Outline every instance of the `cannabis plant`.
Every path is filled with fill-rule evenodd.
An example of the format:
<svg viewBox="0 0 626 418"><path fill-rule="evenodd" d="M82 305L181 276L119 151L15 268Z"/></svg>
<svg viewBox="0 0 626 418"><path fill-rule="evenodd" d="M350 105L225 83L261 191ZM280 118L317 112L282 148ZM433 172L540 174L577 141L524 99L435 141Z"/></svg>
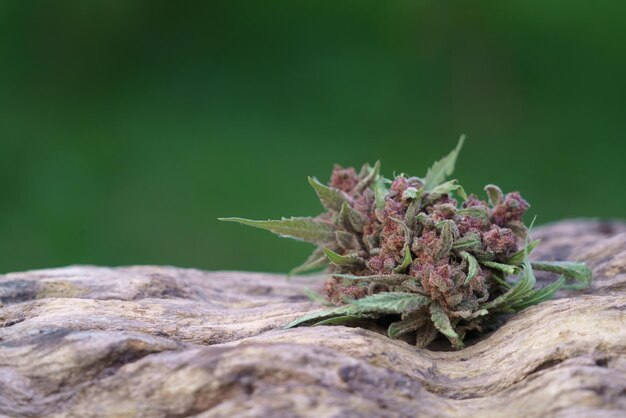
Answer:
<svg viewBox="0 0 626 418"><path fill-rule="evenodd" d="M457 180L448 180L465 139L461 139L454 150L431 167L423 178L399 175L391 180L380 175L380 164L366 165L357 173L355 169L335 166L329 184L323 184L315 178L308 178L326 211L317 217L296 217L262 221L234 218L220 218L267 230L282 236L313 243L318 247L305 262L290 273L297 274L327 267L329 275L322 292L328 309L313 312L290 323L287 327L306 325L332 325L364 320L378 320L389 324L387 334L393 338L412 333L418 346L428 346L440 332L457 348L462 348L464 337L469 330L481 331L499 315L518 311L551 298L558 289L564 287L582 288L589 285L592 273L585 264L567 261L531 262L527 256L540 242L531 240L522 218L529 205L518 192L504 193L495 185L485 186L487 201L466 193ZM537 289L533 269L548 271L562 275L544 288ZM566 279L573 279L577 284L566 285Z"/></svg>

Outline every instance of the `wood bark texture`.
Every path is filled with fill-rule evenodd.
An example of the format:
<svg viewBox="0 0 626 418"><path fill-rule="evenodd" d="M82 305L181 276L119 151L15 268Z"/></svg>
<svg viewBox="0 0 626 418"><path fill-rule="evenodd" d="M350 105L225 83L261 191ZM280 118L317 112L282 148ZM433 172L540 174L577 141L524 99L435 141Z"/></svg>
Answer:
<svg viewBox="0 0 626 418"><path fill-rule="evenodd" d="M326 326L283 329L284 325L303 314L323 308L302 295L305 288L321 289L323 277L287 279L281 275L238 272L208 272L170 267L143 266L114 268L79 266L0 275L0 415L19 417L351 417L626 417L626 227L623 223L574 220L537 228L532 237L544 240L533 255L537 259L586 261L595 274L591 288L582 292L560 292L557 299L527 309L507 320L503 326L459 351L420 349L371 330L338 326Z"/></svg>

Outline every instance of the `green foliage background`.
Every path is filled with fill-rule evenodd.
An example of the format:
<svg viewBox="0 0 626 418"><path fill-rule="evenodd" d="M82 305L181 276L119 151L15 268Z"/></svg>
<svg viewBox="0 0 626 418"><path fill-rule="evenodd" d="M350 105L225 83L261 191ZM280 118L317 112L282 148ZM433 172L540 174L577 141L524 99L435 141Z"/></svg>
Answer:
<svg viewBox="0 0 626 418"><path fill-rule="evenodd" d="M192 1L17 1L0 3L0 187L0 270L7 271L81 263L111 265L153 263L216 269L286 271L306 256L311 247L241 226L217 222L218 215L264 219L290 215L315 215L321 208L305 177L313 174L326 181L334 162L354 166L380 159L387 177L394 171L423 175L431 162L449 152L462 132L469 136L455 172L468 191L482 192L483 185L493 181L506 190L519 189L531 204L539 224L570 217L624 217L626 207L624 154L626 147L626 2L606 1L451 2L447 1Z"/></svg>

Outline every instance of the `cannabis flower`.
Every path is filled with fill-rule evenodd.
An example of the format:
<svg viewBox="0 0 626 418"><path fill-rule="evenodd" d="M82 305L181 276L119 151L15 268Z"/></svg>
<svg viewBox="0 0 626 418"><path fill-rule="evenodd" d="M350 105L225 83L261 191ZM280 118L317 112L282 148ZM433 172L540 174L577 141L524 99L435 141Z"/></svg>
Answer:
<svg viewBox="0 0 626 418"><path fill-rule="evenodd" d="M521 220L529 205L517 191L505 194L495 185L485 186L488 202L466 193L456 180L445 181L452 173L464 140L463 136L455 149L431 167L424 178L408 177L402 174L389 181L380 174L380 164L366 165L357 173L355 169L335 166L328 186L311 177L309 181L327 211L316 217L284 218L280 220L258 221L236 218L220 218L268 230L280 235L313 243L319 246L304 264L294 269L291 275L327 267L330 277L325 284L323 294L331 308L299 318L286 326L341 324L363 319L392 321L387 332L392 339L412 332L417 346L428 346L440 332L457 348L462 348L464 335L471 330L482 331L498 314L515 312L548 299L570 278L578 282L569 288L582 288L589 285L592 273L585 264L572 262L529 262L528 255L540 241L530 241L529 230ZM549 285L535 291L533 268L563 275Z"/></svg>

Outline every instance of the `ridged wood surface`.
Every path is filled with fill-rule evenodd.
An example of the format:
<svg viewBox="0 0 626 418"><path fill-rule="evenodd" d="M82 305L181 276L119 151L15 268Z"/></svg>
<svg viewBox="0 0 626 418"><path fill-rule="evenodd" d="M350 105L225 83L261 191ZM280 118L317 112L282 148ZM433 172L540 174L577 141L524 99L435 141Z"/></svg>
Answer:
<svg viewBox="0 0 626 418"><path fill-rule="evenodd" d="M281 275L239 272L208 272L170 267L143 266L114 268L79 266L0 275L0 413L6 416L133 417L486 417L626 417L626 227L623 223L573 220L538 228L532 236L544 240L533 255L536 259L585 260L595 273L591 289L580 292L560 292L557 299L527 309L509 319L502 327L459 351L420 350L402 341L392 340L374 330L333 326L282 329L290 321L321 306L308 301L302 290L321 288L323 277L298 278L288 281Z"/></svg>

